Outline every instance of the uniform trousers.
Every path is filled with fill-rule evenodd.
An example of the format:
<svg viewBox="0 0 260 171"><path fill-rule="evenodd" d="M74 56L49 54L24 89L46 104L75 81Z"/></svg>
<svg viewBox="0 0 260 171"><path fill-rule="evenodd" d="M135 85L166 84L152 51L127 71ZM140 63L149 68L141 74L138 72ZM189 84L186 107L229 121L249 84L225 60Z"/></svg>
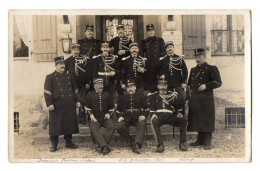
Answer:
<svg viewBox="0 0 260 171"><path fill-rule="evenodd" d="M159 145L163 144L160 127L163 125L167 124L180 127L180 142L186 142L186 135L187 119L183 118L185 117L179 118L178 119L177 115L167 114L165 115L161 114L157 114L157 118L153 118L151 121L151 125L155 139L157 145Z"/></svg>
<svg viewBox="0 0 260 171"><path fill-rule="evenodd" d="M117 130L120 135L129 143L130 143L132 139L133 141L133 137L130 135L128 127L132 126L136 127L136 133L134 141L134 145L137 144L139 144L142 148L143 140L144 142L144 137L146 121L144 120L140 121L133 119L129 120L131 121L122 121L117 124Z"/></svg>
<svg viewBox="0 0 260 171"><path fill-rule="evenodd" d="M57 144L59 141L59 136L50 136L50 141ZM72 134L68 135L64 135L64 139L67 140L71 140L72 138Z"/></svg>
<svg viewBox="0 0 260 171"><path fill-rule="evenodd" d="M107 146L113 134L115 129L115 125L112 119L105 119L107 120L99 121L95 121L97 122L91 121L89 121L89 127L93 135L95 140L99 146L99 147L103 148L101 147ZM101 131L100 128L103 127L105 128L104 131Z"/></svg>

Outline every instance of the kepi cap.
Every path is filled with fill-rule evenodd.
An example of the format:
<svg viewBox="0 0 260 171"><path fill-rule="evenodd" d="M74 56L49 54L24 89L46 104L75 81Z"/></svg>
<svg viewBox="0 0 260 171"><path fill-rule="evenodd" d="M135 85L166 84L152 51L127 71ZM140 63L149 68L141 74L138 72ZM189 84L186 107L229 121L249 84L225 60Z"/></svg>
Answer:
<svg viewBox="0 0 260 171"><path fill-rule="evenodd" d="M56 58L55 56L54 61L56 64L60 62L64 62L64 57L63 56L59 56L57 57Z"/></svg>
<svg viewBox="0 0 260 171"><path fill-rule="evenodd" d="M154 25L152 24L150 24L146 26L147 31L154 30Z"/></svg>
<svg viewBox="0 0 260 171"><path fill-rule="evenodd" d="M197 48L199 49L195 49L194 52L195 56L200 55L205 55L205 49L201 48Z"/></svg>
<svg viewBox="0 0 260 171"><path fill-rule="evenodd" d="M129 46L130 49L132 46L137 46L138 48L138 43L134 42L132 42Z"/></svg>
<svg viewBox="0 0 260 171"><path fill-rule="evenodd" d="M92 25L88 25L90 24L86 25L85 31L88 30L94 31L94 26Z"/></svg>

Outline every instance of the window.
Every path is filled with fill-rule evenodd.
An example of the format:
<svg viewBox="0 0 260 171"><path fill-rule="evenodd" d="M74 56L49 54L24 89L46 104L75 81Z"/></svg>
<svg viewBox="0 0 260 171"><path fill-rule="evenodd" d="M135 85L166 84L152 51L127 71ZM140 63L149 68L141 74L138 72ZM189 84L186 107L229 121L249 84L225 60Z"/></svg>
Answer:
<svg viewBox="0 0 260 171"><path fill-rule="evenodd" d="M239 128L244 128L245 126L245 108L226 108L225 111L225 127L228 128L234 128L232 127Z"/></svg>
<svg viewBox="0 0 260 171"><path fill-rule="evenodd" d="M243 16L237 15L214 15L216 16L212 16L211 23L211 51L212 55L224 55L239 54L243 54L244 52L244 23Z"/></svg>
<svg viewBox="0 0 260 171"><path fill-rule="evenodd" d="M19 112L14 112L14 132L18 132L19 133L20 124L19 123Z"/></svg>
<svg viewBox="0 0 260 171"><path fill-rule="evenodd" d="M13 18L13 58L14 60L21 59L29 59L29 27L30 17L29 17L25 15L15 15Z"/></svg>
<svg viewBox="0 0 260 171"><path fill-rule="evenodd" d="M125 26L125 35L129 37L132 41L135 41L135 35L136 37L134 30L137 26L137 24L136 17L128 16L106 16L105 18L104 16L104 21L105 29L104 34L105 32L105 39L106 41L110 41L113 38L117 36L117 25L122 24Z"/></svg>

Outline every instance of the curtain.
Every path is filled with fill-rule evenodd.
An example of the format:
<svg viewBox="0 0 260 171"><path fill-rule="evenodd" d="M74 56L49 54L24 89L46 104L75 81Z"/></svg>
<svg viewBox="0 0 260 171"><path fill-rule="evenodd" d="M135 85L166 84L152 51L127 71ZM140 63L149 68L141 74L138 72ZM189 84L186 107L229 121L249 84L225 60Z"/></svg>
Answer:
<svg viewBox="0 0 260 171"><path fill-rule="evenodd" d="M21 37L21 38L26 46L28 46L28 16L24 15L15 15L14 18L15 21L14 22L16 23L18 31Z"/></svg>

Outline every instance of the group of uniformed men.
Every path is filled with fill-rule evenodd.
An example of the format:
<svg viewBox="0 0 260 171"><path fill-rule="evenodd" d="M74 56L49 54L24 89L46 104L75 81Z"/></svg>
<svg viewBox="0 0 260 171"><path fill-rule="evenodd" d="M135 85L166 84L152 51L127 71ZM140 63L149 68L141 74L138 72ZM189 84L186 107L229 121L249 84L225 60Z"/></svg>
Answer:
<svg viewBox="0 0 260 171"><path fill-rule="evenodd" d="M50 151L56 152L60 135L64 135L66 142L66 147L74 149L79 147L71 142L72 134L79 133L78 120L82 124L88 123L92 134L99 147L95 149L104 155L109 153L111 150L108 144L115 130L128 142L134 152L140 155L143 143L147 116L151 115L151 125L157 146L156 151L160 153L165 151L161 135L160 127L165 124L168 124L180 127L180 138L179 149L183 151L187 151L188 147L186 143L186 130L199 132L196 142L189 144L192 146L199 146L203 145L206 150L211 148L212 133L214 129L215 115L213 89L220 87L222 83L219 72L216 66L212 66L205 62L206 55L204 49L194 49L197 66L191 69L189 78L187 83L188 74L188 70L183 57L175 54L173 41L165 44L162 38L155 37L154 24L146 25L148 38L143 40L140 46L124 35L124 25L117 25L118 36L114 38L109 42L101 42L93 38L94 29L94 25L86 25L85 38L72 45L72 56L65 60L63 56L54 58L56 71L46 76L44 87L44 95L49 112L49 132L52 145ZM130 125L136 127L136 134L134 139L130 134L129 129ZM188 123L185 115L185 103L188 102L189 106ZM101 126L105 128L105 131L100 131ZM85 112L88 117L85 117Z"/></svg>

